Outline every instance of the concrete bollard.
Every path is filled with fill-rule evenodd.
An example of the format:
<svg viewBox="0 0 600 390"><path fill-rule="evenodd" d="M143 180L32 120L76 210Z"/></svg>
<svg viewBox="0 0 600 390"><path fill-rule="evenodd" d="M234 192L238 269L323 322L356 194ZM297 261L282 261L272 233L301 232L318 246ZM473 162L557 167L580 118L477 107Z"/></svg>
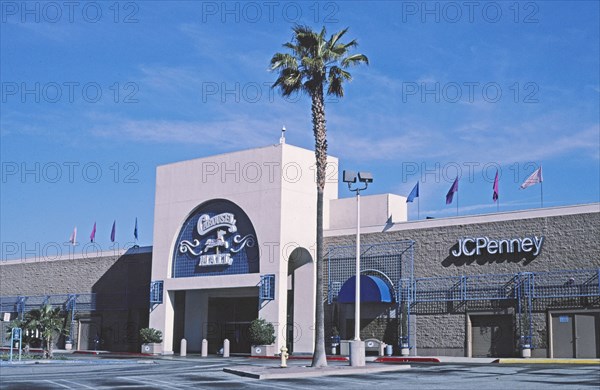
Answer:
<svg viewBox="0 0 600 390"><path fill-rule="evenodd" d="M223 357L229 357L230 355L230 341L227 339L225 339L223 345Z"/></svg>
<svg viewBox="0 0 600 390"><path fill-rule="evenodd" d="M207 357L208 353L208 341L205 339L203 339L202 342L201 356L203 357Z"/></svg>
<svg viewBox="0 0 600 390"><path fill-rule="evenodd" d="M387 345L383 342L382 341L379 345L379 355L377 356L381 357L384 356L384 350L386 346Z"/></svg>
<svg viewBox="0 0 600 390"><path fill-rule="evenodd" d="M180 355L181 357L185 357L187 354L187 341L185 338L181 340L180 349Z"/></svg>

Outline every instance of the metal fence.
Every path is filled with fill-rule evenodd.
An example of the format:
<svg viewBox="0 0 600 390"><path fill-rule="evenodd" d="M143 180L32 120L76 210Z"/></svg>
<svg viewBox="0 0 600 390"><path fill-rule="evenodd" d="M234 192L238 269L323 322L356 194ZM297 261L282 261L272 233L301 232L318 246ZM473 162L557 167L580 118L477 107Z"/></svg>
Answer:
<svg viewBox="0 0 600 390"><path fill-rule="evenodd" d="M78 311L91 311L96 310L96 293L87 293L85 294L63 294L49 295L27 296L0 297L0 311L4 313L18 313L19 317L22 317L24 313L34 309L37 309L44 305L48 304L54 308L58 307L64 310L73 312Z"/></svg>

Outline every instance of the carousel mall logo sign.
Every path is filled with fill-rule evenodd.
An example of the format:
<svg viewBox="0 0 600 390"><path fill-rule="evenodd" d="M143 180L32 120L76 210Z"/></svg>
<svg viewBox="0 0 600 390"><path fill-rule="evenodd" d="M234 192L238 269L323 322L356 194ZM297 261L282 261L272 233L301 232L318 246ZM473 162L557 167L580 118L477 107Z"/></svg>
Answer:
<svg viewBox="0 0 600 390"><path fill-rule="evenodd" d="M540 252L544 241L544 237L531 236L533 237L494 240L487 237L465 238L458 240L458 248L451 252L454 257L468 256L479 256L484 251L491 255L501 254L524 253L529 253L533 252L533 256L537 256Z"/></svg>
<svg viewBox="0 0 600 390"><path fill-rule="evenodd" d="M243 237L237 232L236 220L234 214L230 213L222 213L211 217L207 214L204 214L199 217L196 228L200 238L191 241L183 240L179 243L179 253L188 253L194 256L199 256L198 266L202 267L220 265L231 265L233 262L232 254L237 253L247 246L252 248L255 244L255 238L251 233ZM211 234L216 230L215 235Z"/></svg>

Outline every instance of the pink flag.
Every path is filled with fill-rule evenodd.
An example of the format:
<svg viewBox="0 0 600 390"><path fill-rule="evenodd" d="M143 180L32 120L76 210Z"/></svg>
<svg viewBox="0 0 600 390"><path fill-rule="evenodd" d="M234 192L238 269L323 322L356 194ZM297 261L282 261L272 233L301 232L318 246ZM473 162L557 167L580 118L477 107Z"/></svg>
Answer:
<svg viewBox="0 0 600 390"><path fill-rule="evenodd" d="M495 202L498 200L499 196L499 181L498 170L497 170L494 181L493 188L493 201Z"/></svg>
<svg viewBox="0 0 600 390"><path fill-rule="evenodd" d="M69 242L73 245L77 244L76 243L77 227L74 227L74 229L70 237Z"/></svg>
<svg viewBox="0 0 600 390"><path fill-rule="evenodd" d="M453 200L454 193L458 191L458 175L452 185L446 196L446 204L451 204Z"/></svg>
<svg viewBox="0 0 600 390"><path fill-rule="evenodd" d="M93 243L95 239L96 231L96 222L95 222L91 233L90 236L90 242Z"/></svg>
<svg viewBox="0 0 600 390"><path fill-rule="evenodd" d="M521 184L520 189L524 189L536 184L541 183L543 182L542 169L541 165L537 170L536 170Z"/></svg>

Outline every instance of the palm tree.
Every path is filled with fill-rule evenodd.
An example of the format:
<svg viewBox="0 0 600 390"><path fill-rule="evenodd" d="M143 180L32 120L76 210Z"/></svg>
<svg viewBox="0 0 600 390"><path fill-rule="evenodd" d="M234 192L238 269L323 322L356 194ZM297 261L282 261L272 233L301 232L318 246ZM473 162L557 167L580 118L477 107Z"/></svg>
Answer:
<svg viewBox="0 0 600 390"><path fill-rule="evenodd" d="M325 184L327 157L327 148L324 91L327 86L326 94L340 97L344 95L343 83L352 79L351 74L346 70L351 66L363 63L368 64L368 58L362 54L349 54L349 50L357 46L356 39L344 44L339 41L347 33L347 28L332 35L327 40L325 27L318 33L306 26L294 26L292 41L282 45L291 52L273 54L270 64L270 70L278 72L278 78L271 88L278 88L283 96L289 96L296 93L307 93L311 98L311 108L313 131L315 142L317 198L317 244L316 257L317 267L316 290L316 324L315 345L312 363L312 367L322 367L327 365L325 352L324 335L323 274L323 196Z"/></svg>
<svg viewBox="0 0 600 390"><path fill-rule="evenodd" d="M61 334L65 331L65 327L63 325L63 318L60 307L54 308L49 304L45 304L39 309L34 309L25 314L25 327L31 331L38 330L44 343L44 358L53 358L52 345L53 338L55 334Z"/></svg>

